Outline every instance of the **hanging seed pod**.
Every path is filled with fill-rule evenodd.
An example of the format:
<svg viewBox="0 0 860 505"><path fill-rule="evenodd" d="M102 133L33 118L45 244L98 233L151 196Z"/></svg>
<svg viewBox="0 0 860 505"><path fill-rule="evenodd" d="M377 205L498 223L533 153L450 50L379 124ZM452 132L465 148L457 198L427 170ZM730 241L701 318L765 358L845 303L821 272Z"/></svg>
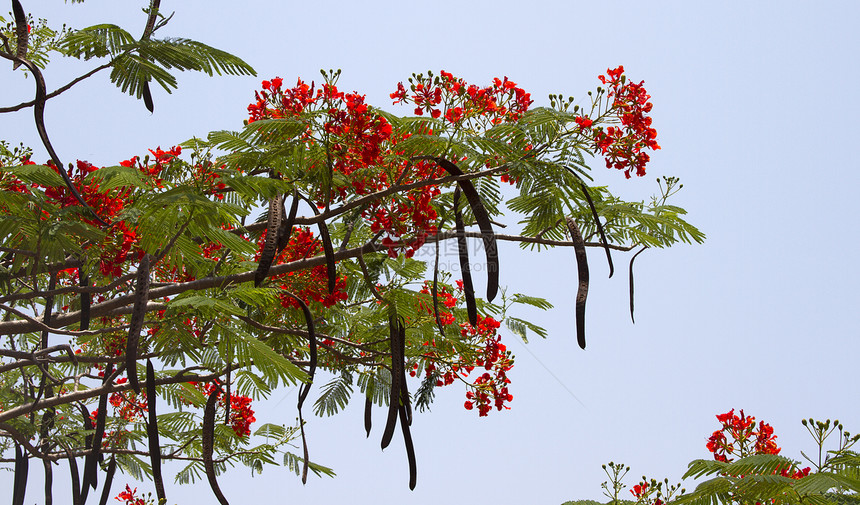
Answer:
<svg viewBox="0 0 860 505"><path fill-rule="evenodd" d="M407 454L409 469L409 486L410 490L414 490L417 482L417 466L413 443L409 426L410 424L409 418L405 406L401 406L399 410L401 428L404 439Z"/></svg>
<svg viewBox="0 0 860 505"><path fill-rule="evenodd" d="M328 228L324 221L320 221L318 225L321 240L323 245L327 268L328 280L328 290L330 294L335 292L336 286L336 273L334 255L334 251Z"/></svg>
<svg viewBox="0 0 860 505"><path fill-rule="evenodd" d="M90 313L92 294L83 291L80 296L81 302L81 313L80 330L88 330L90 325ZM79 281L79 285L82 287L89 287L89 277L83 272L82 268L78 267Z"/></svg>
<svg viewBox="0 0 860 505"><path fill-rule="evenodd" d="M36 125L39 136L51 159L65 183L70 192L81 205L90 212L96 221L103 225L108 225L95 211L92 207L87 204L80 193L75 186L67 172L61 169L63 166L51 143L46 130L44 120L44 111L47 98L47 92L43 74L39 68L27 59L22 62L33 75L36 86L36 94L34 102L34 121Z"/></svg>
<svg viewBox="0 0 860 505"><path fill-rule="evenodd" d="M216 386L210 394L204 409L202 428L202 457L205 471L210 487L221 505L228 505L228 502L221 491L217 481L213 459L214 449L214 437L216 406L218 397L221 392L220 388Z"/></svg>
<svg viewBox="0 0 860 505"><path fill-rule="evenodd" d="M288 246L297 214L298 204L300 200L296 191L294 190L292 197L291 207L287 219L282 221L281 226L278 231L278 240L276 257Z"/></svg>
<svg viewBox="0 0 860 505"><path fill-rule="evenodd" d="M43 323L47 326L51 325L52 312L54 303L54 298L52 294L45 297L45 306L43 314ZM46 349L49 344L48 340L49 336L49 332L45 329L41 335L40 349ZM57 278L57 273L52 273L49 278L48 291L52 291L56 288Z"/></svg>
<svg viewBox="0 0 860 505"><path fill-rule="evenodd" d="M26 452L22 447L15 443L15 455L14 478L13 490L12 505L23 505L25 496L29 462Z"/></svg>
<svg viewBox="0 0 860 505"><path fill-rule="evenodd" d="M148 444L150 455L152 474L158 500L166 500L164 485L162 475L160 446L157 422L157 412L156 408L157 396L155 386L154 368L152 364L151 360L147 360L146 379L146 387L148 418L147 427Z"/></svg>
<svg viewBox="0 0 860 505"><path fill-rule="evenodd" d="M400 338L400 323L396 314L392 311L389 315L390 346L391 364L391 383L388 414L381 442L381 448L384 449L390 444L396 425L399 407L401 400L401 382L403 375L401 371L404 365L400 352L401 347Z"/></svg>
<svg viewBox="0 0 860 505"><path fill-rule="evenodd" d="M107 505L111 492L111 487L116 468L115 456L112 455L107 468L104 485L102 493L100 500L99 505Z"/></svg>
<svg viewBox="0 0 860 505"><path fill-rule="evenodd" d="M299 415L300 428L303 445L303 460L302 481L304 485L307 480L307 474L309 466L309 456L307 443L304 428L302 413L303 404L311 389L318 360L317 345L312 314L304 300L291 293L286 294L298 302L302 309L305 317L309 338L310 359L308 375L308 381L300 385L298 402L297 406Z"/></svg>
<svg viewBox="0 0 860 505"><path fill-rule="evenodd" d="M126 359L126 370L129 383L137 393L141 392L138 378L136 364L138 354L140 334L143 324L147 306L150 280L150 254L145 254L141 260L138 268L135 291L135 297L127 340Z"/></svg>
<svg viewBox="0 0 860 505"><path fill-rule="evenodd" d="M154 111L154 105L149 84L148 80L144 82L142 88L142 95L146 109L151 113L155 112Z"/></svg>
<svg viewBox="0 0 860 505"><path fill-rule="evenodd" d="M461 212L459 210L460 186L455 189L454 196L454 201L455 225L457 238L459 258L463 283L463 290L466 301L468 317L470 323L473 327L477 326L477 310L473 284L470 269L470 262L468 250L468 244L466 240L464 224Z"/></svg>
<svg viewBox="0 0 860 505"><path fill-rule="evenodd" d="M634 261L638 255L642 253L648 246L643 246L631 259L629 265L629 306L630 310L631 320L635 325L634 312L634 284L633 265Z"/></svg>
<svg viewBox="0 0 860 505"><path fill-rule="evenodd" d="M101 451L103 438L105 431L108 394L103 394L99 396L98 410L96 419L95 432L93 436L92 449L91 453L85 458L83 481L84 486L89 485L92 489L96 489L97 483L98 463L102 457ZM113 372L113 364L110 363L105 366L104 374L103 385L108 383Z"/></svg>
<svg viewBox="0 0 860 505"><path fill-rule="evenodd" d="M16 53L17 58L25 59L27 55L28 47L29 29L26 16L22 6L18 0L12 0L13 13L16 24L16 38L17 42ZM16 60L13 64L13 70L17 69L22 64Z"/></svg>
<svg viewBox="0 0 860 505"><path fill-rule="evenodd" d="M401 378L400 380L401 388L401 397L400 395L401 406L405 409L407 416L407 423L410 427L412 423L412 414L411 399L406 378L405 357L406 336L405 335L405 326L401 323L399 326L399 335L398 337L400 346L399 353L400 362L403 363L399 366Z"/></svg>
<svg viewBox="0 0 860 505"><path fill-rule="evenodd" d="M474 217L481 231L486 255L488 276L487 291L487 300L492 301L497 294L499 283L499 270L498 251L496 239L489 216L479 194L471 181L467 180L458 181L458 188L462 188L462 191L470 205ZM437 163L452 175L458 176L465 174L455 164L443 158L433 158Z"/></svg>
<svg viewBox="0 0 860 505"><path fill-rule="evenodd" d="M597 212L587 187L582 181L581 183L581 187L588 203L594 220L600 235L602 244L606 255L609 267L609 279L614 275L614 267L610 252L609 246L604 229Z"/></svg>
<svg viewBox="0 0 860 505"><path fill-rule="evenodd" d="M585 336L585 312L586 302L589 285L589 272L587 262L587 256L584 241L577 225L573 218L568 217L566 221L574 247L577 265L579 282L576 300L576 326L577 340L580 347L584 350L586 345Z"/></svg>
<svg viewBox="0 0 860 505"><path fill-rule="evenodd" d="M45 477L44 478L44 483L45 505L52 505L52 493L53 471L50 460L44 459L43 464Z"/></svg>
<svg viewBox="0 0 860 505"><path fill-rule="evenodd" d="M255 275L255 286L258 287L264 281L273 262L276 256L278 241L278 235L283 217L283 207L280 196L276 196L269 200L267 227L267 234Z"/></svg>
<svg viewBox="0 0 860 505"><path fill-rule="evenodd" d="M72 499L73 505L81 505L81 490L79 476L79 472L76 459L68 448L64 446L65 451L69 462L69 467L71 479Z"/></svg>
<svg viewBox="0 0 860 505"><path fill-rule="evenodd" d="M82 416L84 428L87 431L92 431L94 427L91 420L89 411L87 409L82 403L78 403L77 405ZM85 504L89 490L89 484L85 477L86 477L86 462L89 457L89 453L85 458L84 463L84 475L80 490L80 503ZM93 438L93 434L91 433L85 436L85 449L90 450L92 449Z"/></svg>
<svg viewBox="0 0 860 505"><path fill-rule="evenodd" d="M366 432L368 438L371 432L372 422L372 407L373 403L370 396L366 396L365 402L364 413L364 425Z"/></svg>

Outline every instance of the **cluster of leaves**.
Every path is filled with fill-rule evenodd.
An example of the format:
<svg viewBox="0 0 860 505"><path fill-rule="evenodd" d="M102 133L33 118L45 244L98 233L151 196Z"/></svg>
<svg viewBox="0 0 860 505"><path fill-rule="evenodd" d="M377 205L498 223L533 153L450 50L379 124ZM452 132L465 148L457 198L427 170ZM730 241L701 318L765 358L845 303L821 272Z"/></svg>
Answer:
<svg viewBox="0 0 860 505"><path fill-rule="evenodd" d="M860 503L860 454L852 448L860 438L847 432L839 421L817 421L811 418L802 420L817 446L817 457L812 458L801 451L801 455L814 467L801 468L801 462L779 455L781 450L775 442L776 436L769 424L760 421L757 428L754 416L738 415L732 411L716 416L722 427L710 436L706 446L713 458L692 461L682 479L715 476L698 484L694 491L688 493L679 485L670 485L666 478L662 482L645 477L629 490L634 499L623 499L624 478L631 468L611 462L602 467L610 479L602 485L609 504L642 505L714 505L723 504L756 505L808 504L821 505L855 505ZM563 505L601 505L593 500L568 501ZM836 448L825 450L825 441L836 433Z"/></svg>
<svg viewBox="0 0 860 505"><path fill-rule="evenodd" d="M464 407L482 416L508 407L514 358L502 342L502 323L515 335L546 334L538 325L508 315L516 305L550 308L542 298L502 292L501 302L493 303L499 289L498 241L575 249L580 277L576 306L578 339L584 348L584 315L588 281L585 247L622 251L705 239L668 200L681 186L669 177L651 203L622 201L601 187L591 187L586 155L598 149L596 129L609 124L651 126L640 103L645 89L632 94L620 83L612 94L598 92L591 115L556 102L550 108L532 108L531 96L506 77L481 88L445 72L414 75L408 88L400 83L391 99L415 105L414 115L401 117L370 107L361 93L338 90L339 72L324 72L320 86L300 80L290 89L277 77L262 82L241 131L223 131L103 167L80 159L66 167L52 147L41 116L46 102L83 78L49 93L41 76L51 50L83 60L105 61L84 76L111 68L110 81L152 109L151 80L169 91L176 86L173 69L245 75L254 71L238 58L195 41L153 37L168 20L152 0L140 39L111 24L76 30L32 30L27 53L16 52L24 19L17 15L13 33L4 30L2 55L36 76L36 100L2 110L34 107L36 124L50 157L43 165L33 162L31 150L0 145L0 305L4 343L0 351L0 442L4 460L17 466L13 503L23 501L29 459L68 460L79 504L97 484L97 469L105 470L104 497L116 468L138 479L152 477L158 499L165 499L160 461L177 458L188 462L175 478L180 484L206 478L221 503L226 503L215 478L230 465L243 464L256 471L279 462L299 474L334 475L331 470L309 461L302 407L318 370L334 375L313 406L318 416L341 412L357 388L365 403L365 427L370 434L373 406L387 407L381 446L388 446L399 423L407 449L411 488L417 479L410 429L413 403L423 411L433 402L435 388L461 382L466 388ZM264 424L254 430L253 401L298 384L298 425ZM488 273L486 298L476 295L470 273L469 238L481 238ZM439 268L440 248L455 241L462 279ZM506 207L522 215L520 235L495 233ZM627 150L632 166L645 173L640 151ZM503 183L512 184L517 195L506 200ZM423 378L412 395L408 376ZM139 500L128 488L122 500ZM290 449L301 438L301 456ZM75 461L84 460L82 481Z"/></svg>

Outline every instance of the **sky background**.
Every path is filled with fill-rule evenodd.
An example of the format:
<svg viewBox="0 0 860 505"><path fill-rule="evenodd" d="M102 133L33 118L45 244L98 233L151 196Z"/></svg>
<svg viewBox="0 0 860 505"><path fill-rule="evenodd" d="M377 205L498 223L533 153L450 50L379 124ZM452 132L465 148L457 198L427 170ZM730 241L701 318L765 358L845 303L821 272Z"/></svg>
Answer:
<svg viewBox="0 0 860 505"><path fill-rule="evenodd" d="M339 88L367 93L368 102L405 115L409 110L392 106L388 95L413 72L444 69L479 85L505 75L533 94L536 106L548 105L547 94L560 92L581 99L599 84L596 76L620 65L652 94L654 124L662 150L653 155L647 177L629 181L595 160L595 180L627 199L646 199L657 190L656 176L680 176L685 188L671 202L689 210L688 219L708 235L706 244L647 251L636 260L636 324L630 323L625 270L629 256L615 253L617 275L611 280L600 250L589 251L592 281L587 312L588 350L579 350L574 333L575 262L572 250L522 252L506 243L501 249L501 284L516 292L546 297L556 308L546 313L519 312L549 329L549 339L532 338L527 347L507 332L504 340L518 357L512 373L512 409L482 418L462 408L464 391L455 385L441 390L431 413L416 415L412 429L418 461L418 487L409 492L406 459L399 431L388 450L379 450L383 412L377 409L371 439L364 439L360 400L337 417L308 419L311 459L336 469L336 479L310 477L307 486L284 469L273 467L253 478L241 467L219 479L231 503L289 502L306 504L351 503L559 503L576 498L601 499L602 464L612 461L630 464L629 487L642 475L678 481L691 459L708 457L705 440L718 426L714 415L738 408L774 426L783 455L796 458L815 449L800 419L838 417L852 433L860 430L857 234L858 144L859 2L631 2L480 1L392 2L246 2L164 0L162 10L176 12L170 24L156 35L189 37L236 54L256 68L258 77L179 76L179 90L169 95L154 86L155 114L111 85L104 72L48 103L45 121L60 158L108 165L218 129L239 129L260 80L280 76L290 85L298 77L319 81L319 68L343 68ZM143 31L145 2L88 1L82 5L30 0L22 3L33 15L78 28L104 22L117 23L136 35ZM0 117L0 138L34 146L39 161L44 159L29 109ZM0 107L33 99L33 80L16 71L0 77ZM296 390L285 391L257 409L258 422L294 422ZM51 90L95 65L57 58L44 75ZM169 503L214 503L206 483L167 487ZM65 469L55 470L55 500L66 499ZM41 484L31 478L27 503L38 497ZM11 475L2 473L0 488L11 489Z"/></svg>

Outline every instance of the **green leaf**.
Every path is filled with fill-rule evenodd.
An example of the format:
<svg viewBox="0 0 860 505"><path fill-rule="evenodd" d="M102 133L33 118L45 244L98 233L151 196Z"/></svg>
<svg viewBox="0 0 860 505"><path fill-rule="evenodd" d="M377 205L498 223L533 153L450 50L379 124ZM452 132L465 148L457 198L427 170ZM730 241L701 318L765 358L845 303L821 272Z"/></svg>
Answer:
<svg viewBox="0 0 860 505"><path fill-rule="evenodd" d="M348 372L344 371L340 376L335 378L322 387L322 392L320 396L316 401L313 408L315 414L320 417L324 414L328 416L335 414L346 407L353 391L353 376Z"/></svg>

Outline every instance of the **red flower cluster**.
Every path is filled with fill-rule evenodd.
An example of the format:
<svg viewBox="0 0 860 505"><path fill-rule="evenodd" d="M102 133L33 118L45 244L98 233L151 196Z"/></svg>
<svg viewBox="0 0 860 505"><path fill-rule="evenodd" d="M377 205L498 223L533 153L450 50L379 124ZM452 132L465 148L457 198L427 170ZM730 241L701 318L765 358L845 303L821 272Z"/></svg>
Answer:
<svg viewBox="0 0 860 505"><path fill-rule="evenodd" d="M722 425L722 429L713 432L706 445L709 451L713 453L715 460L729 462L733 460L729 455L736 455L740 458L755 454L778 454L781 450L775 442L776 436L772 427L763 421L759 422L756 430L755 416L746 416L741 409L739 417L732 408L729 412L715 416ZM811 468L798 469L789 467L777 469L776 473L786 477L797 479L804 477L809 474ZM727 435L731 437L730 441Z"/></svg>
<svg viewBox="0 0 860 505"><path fill-rule="evenodd" d="M230 402L230 414L229 418L230 424L236 436L242 438L250 435L250 425L256 421L253 410L251 408L251 398L246 396L232 394L229 396ZM218 387L212 383L207 383L202 390L207 396ZM222 408L225 406L225 395L219 390L218 394L219 404Z"/></svg>
<svg viewBox="0 0 860 505"><path fill-rule="evenodd" d="M623 66L608 70L609 77L599 75L600 82L609 86L608 98L612 99L610 114L616 116L621 123L620 127L611 126L605 129L601 126L595 128L591 119L583 116L577 117L575 121L582 130L590 129L595 151L600 152L606 159L606 167L624 170L625 176L629 178L632 170L639 176L645 175L645 167L651 158L642 150L647 149L657 150L661 148L656 141L657 131L651 126L652 118L647 115L652 109L649 95L643 86L644 81L637 83L627 82Z"/></svg>
<svg viewBox="0 0 860 505"><path fill-rule="evenodd" d="M714 458L719 461L731 461L728 455L737 454L740 458L752 454L778 454L781 450L776 444L772 427L763 421L760 422L757 430L754 416L746 416L741 409L740 416L736 415L733 410L716 416L718 421L722 424L722 428L714 432L709 439L707 445L708 450L714 454ZM726 433L731 437L731 441L727 438Z"/></svg>
<svg viewBox="0 0 860 505"><path fill-rule="evenodd" d="M126 503L123 505L147 505L145 500L141 497L136 497L137 487L132 490L128 484L126 484L125 491L120 492L115 498L118 501L123 501Z"/></svg>
<svg viewBox="0 0 860 505"><path fill-rule="evenodd" d="M132 422L142 420L147 410L148 406L147 398L145 392L137 393L133 391L125 391L121 392L113 392L109 398L109 402L114 408L117 415L122 419L128 422ZM123 378L116 379L115 384L121 384L127 382L127 378Z"/></svg>
<svg viewBox="0 0 860 505"><path fill-rule="evenodd" d="M334 292L328 293L328 275L326 265L319 265L310 269L306 269L271 277L275 282L279 282L282 289L294 294L299 297L308 304L316 302L327 308L347 299L346 288L346 277L337 277ZM277 259L277 263L297 261L320 254L323 249L322 244L307 227L294 229L287 246ZM283 293L280 297L282 306L286 308L299 308L298 303L290 296ZM260 239L258 251L262 249L265 239L265 231Z"/></svg>
<svg viewBox="0 0 860 505"><path fill-rule="evenodd" d="M416 106L414 113L419 116L428 112L432 118L441 118L453 125L461 125L465 121L473 119L485 120L492 124L499 124L503 122L515 122L526 112L533 101L528 93L507 78L495 78L490 86L482 88L466 83L463 79L454 77L451 73L442 70L439 77L434 78L431 72L428 76L416 75L410 80L411 96L402 83L398 83L397 90L389 95L396 103L412 103Z"/></svg>
<svg viewBox="0 0 860 505"><path fill-rule="evenodd" d="M460 323L460 334L464 343L470 343L481 350L476 354L457 354L450 342L445 342L449 347L442 349L438 348L443 342L432 341L424 342L424 346L434 349L422 354L426 359L423 372L429 377L435 374L437 378L436 387L449 385L459 378L468 384L469 390L466 394L465 408L471 410L477 407L480 416L486 416L494 405L497 410L510 409L505 403L512 401L513 397L509 392L508 385L511 381L506 374L513 366L513 358L497 333L500 323L490 316L484 316L479 314L477 318L477 326L473 327L468 323ZM445 286L440 286L438 293L439 303L439 320L443 327L451 326L457 321L452 313L444 311L456 307L458 300ZM472 383L465 381L477 366L487 370ZM433 307L423 303L418 307L433 316ZM439 359L439 353L455 353L455 359ZM430 294L429 281L426 281L420 293ZM409 374L414 377L418 374L419 366L416 362ZM457 280L458 290L462 292L462 281ZM437 366L442 366L443 370L437 371Z"/></svg>

